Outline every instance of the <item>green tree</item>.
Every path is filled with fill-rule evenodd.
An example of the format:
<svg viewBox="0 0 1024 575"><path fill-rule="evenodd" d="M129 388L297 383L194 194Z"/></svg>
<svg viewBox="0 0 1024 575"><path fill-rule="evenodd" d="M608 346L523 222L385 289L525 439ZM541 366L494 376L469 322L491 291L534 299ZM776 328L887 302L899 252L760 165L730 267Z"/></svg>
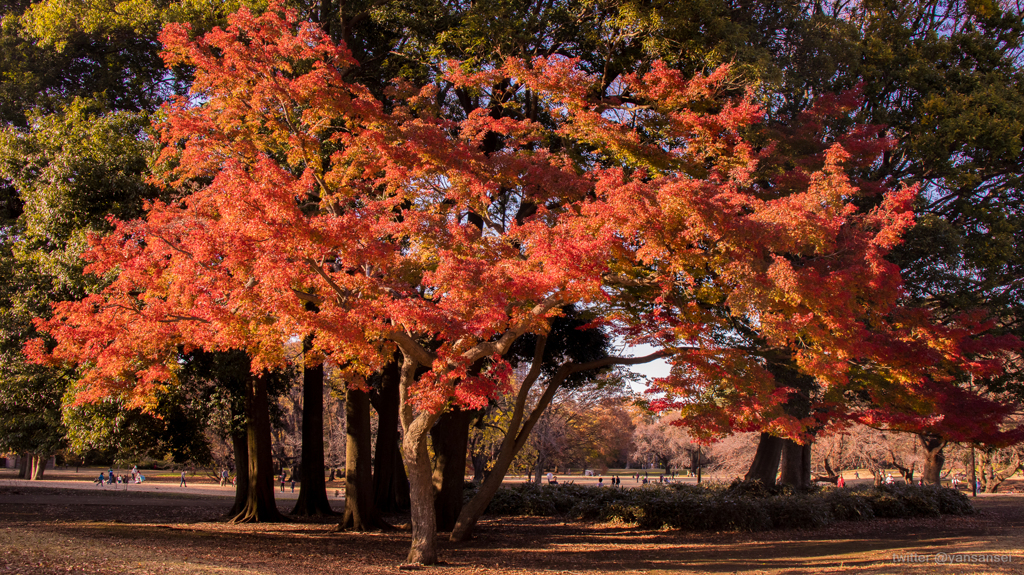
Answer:
<svg viewBox="0 0 1024 575"><path fill-rule="evenodd" d="M101 103L76 99L56 114L29 114L27 127L0 126L0 180L17 193L18 214L9 214L0 231L0 247L5 253L0 290L0 328L4 333L0 362L0 401L6 449L32 453L44 460L65 446L65 428L61 416L63 397L74 381L74 373L66 369L28 365L20 347L35 335L32 318L48 316L50 302L78 298L96 287L98 279L83 276L81 254L87 246L87 234L108 230L107 215L130 216L141 211L143 198L153 196L153 191L139 179L152 148L143 131L149 121L145 115L131 112L105 113Z"/></svg>

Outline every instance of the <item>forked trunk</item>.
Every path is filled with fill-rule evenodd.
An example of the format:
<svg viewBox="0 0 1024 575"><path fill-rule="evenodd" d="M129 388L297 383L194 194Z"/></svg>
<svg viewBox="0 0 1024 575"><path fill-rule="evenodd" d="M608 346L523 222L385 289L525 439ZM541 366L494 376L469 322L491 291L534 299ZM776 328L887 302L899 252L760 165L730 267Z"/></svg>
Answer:
<svg viewBox="0 0 1024 575"><path fill-rule="evenodd" d="M996 493L1001 485L1020 470L1022 466L1021 456L1019 452L1014 452L1007 461L999 462L996 456L996 450L992 449L985 449L981 451L980 466L982 472L980 477L983 491L986 493Z"/></svg>
<svg viewBox="0 0 1024 575"><path fill-rule="evenodd" d="M945 460L943 450L947 442L944 438L934 434L925 433L918 436L921 443L925 451L925 461L923 473L923 480L925 484L938 486L941 485L941 473Z"/></svg>
<svg viewBox="0 0 1024 575"><path fill-rule="evenodd" d="M302 445L302 455L299 464L300 491L292 514L303 516L330 516L336 514L331 508L327 494L324 473L323 406L323 389L324 369L322 364L314 366L307 365L311 346L307 338L304 347L307 360L304 364L303 371Z"/></svg>
<svg viewBox="0 0 1024 575"><path fill-rule="evenodd" d="M476 524L500 486L512 462L528 440L529 435L563 382L572 374L591 371L614 364L625 365L641 364L661 357L660 352L637 358L620 358L607 356L598 360L580 364L565 364L548 380L546 388L529 416L525 418L525 404L531 388L539 375L547 337L538 337L534 352L533 364L520 387L508 429L492 468L480 486L476 494L463 508L449 538L453 542L463 541L469 537ZM545 461L538 455L536 480L539 484Z"/></svg>
<svg viewBox="0 0 1024 575"><path fill-rule="evenodd" d="M768 486L775 485L776 476L778 472L783 446L783 439L762 431L754 458L744 480L751 481L758 480Z"/></svg>
<svg viewBox="0 0 1024 575"><path fill-rule="evenodd" d="M235 522L284 522L288 519L277 509L274 492L273 465L271 449L271 431L269 415L269 403L266 376L262 375L250 378L247 387L246 407L247 411L247 424L246 433L248 457L248 486L244 508L231 520Z"/></svg>
<svg viewBox="0 0 1024 575"><path fill-rule="evenodd" d="M463 506L463 495L467 458L469 427L474 418L478 416L479 412L456 409L442 415L430 432L434 454L433 481L435 492L435 514L438 531L448 532L453 529Z"/></svg>
<svg viewBox="0 0 1024 575"><path fill-rule="evenodd" d="M341 527L358 531L380 530L389 527L383 520L373 503L373 492L370 455L370 439L371 431L369 395L364 391L346 387L346 464L345 477L346 495L345 512Z"/></svg>
<svg viewBox="0 0 1024 575"><path fill-rule="evenodd" d="M434 511L434 493L431 478L431 465L427 442L430 430L440 415L424 411L416 412L414 407L410 404L409 389L414 381L418 364L410 355L404 354L400 383L400 416L403 433L402 440L402 456L410 479L410 506L412 530L410 551L407 559L407 563L428 565L436 564L438 560L436 541L436 519Z"/></svg>
<svg viewBox="0 0 1024 575"><path fill-rule="evenodd" d="M31 457L31 470L29 480L41 480L44 474L47 461L49 459L48 455L32 454Z"/></svg>

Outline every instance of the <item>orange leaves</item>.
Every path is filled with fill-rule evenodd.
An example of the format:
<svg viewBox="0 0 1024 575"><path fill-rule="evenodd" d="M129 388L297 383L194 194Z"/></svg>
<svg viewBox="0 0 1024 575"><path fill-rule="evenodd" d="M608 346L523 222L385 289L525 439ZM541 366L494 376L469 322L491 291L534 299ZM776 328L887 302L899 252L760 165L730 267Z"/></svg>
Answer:
<svg viewBox="0 0 1024 575"><path fill-rule="evenodd" d="M714 424L754 425L775 417L784 395L746 348L756 343L794 350L803 369L827 382L841 382L851 362L878 350L857 347L899 296L898 274L883 258L911 222L908 209L914 190L899 190L867 214L854 208L861 184L848 175L845 161L861 166L874 149L872 130L854 131L835 145L804 133L778 137L778 145L756 146L745 139L762 121L752 97L732 90L727 67L698 78L685 78L661 62L605 85L567 58L508 60L474 72L452 61L434 82L375 90L348 80L353 57L317 28L276 5L260 16L241 10L226 28L195 39L180 25L163 32L168 64L195 67L193 92L168 106L158 129L164 146L156 179L175 190L179 203L153 205L145 222L120 223L116 234L94 245L92 270L120 274L101 298L65 308L51 325L61 357L88 361L97 380L153 382L170 375L160 367L175 347L244 348L256 355L256 367L283 362L282 341L313 332L320 350L354 374L368 374L390 359L396 346L430 370L412 389L415 405L433 411L452 403L481 406L508 377L494 350L526 332L543 332L551 309L570 302L591 306L601 323L631 339L679 349L677 373L663 385L736 408ZM490 357L491 369L474 364Z"/></svg>

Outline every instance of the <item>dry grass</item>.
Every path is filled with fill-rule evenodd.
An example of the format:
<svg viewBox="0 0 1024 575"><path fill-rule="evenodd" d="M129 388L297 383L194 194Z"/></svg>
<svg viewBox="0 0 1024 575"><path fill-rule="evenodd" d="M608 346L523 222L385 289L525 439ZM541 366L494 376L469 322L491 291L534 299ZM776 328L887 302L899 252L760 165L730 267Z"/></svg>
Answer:
<svg viewBox="0 0 1024 575"><path fill-rule="evenodd" d="M1024 497L1006 495L978 497L976 516L927 519L881 520L839 524L824 530L704 534L642 530L623 525L578 523L546 518L496 518L483 521L476 540L456 547L443 540L441 557L447 564L423 570L441 574L498 573L834 573L1024 573ZM332 524L293 523L289 524L233 525L215 521L230 503L223 498L101 493L65 490L0 488L0 574L256 574L279 575L359 573L397 573L408 548L408 532L359 534L335 531ZM893 554L963 553L1012 555L1010 564L937 565L933 560L917 564L893 563Z"/></svg>

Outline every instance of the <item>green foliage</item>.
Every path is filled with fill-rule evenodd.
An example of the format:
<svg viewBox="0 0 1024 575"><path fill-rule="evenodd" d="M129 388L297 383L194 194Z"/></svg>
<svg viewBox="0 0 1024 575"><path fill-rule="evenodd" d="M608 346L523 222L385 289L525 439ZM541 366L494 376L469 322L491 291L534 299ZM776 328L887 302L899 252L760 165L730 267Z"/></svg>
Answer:
<svg viewBox="0 0 1024 575"><path fill-rule="evenodd" d="M264 8L267 3L261 1L249 2L234 0L187 0L177 1L155 0L89 0L71 3L64 0L42 0L31 5L25 12L21 19L26 35L35 39L44 48L54 48L61 53L70 47L77 38L84 35L116 40L132 38L152 41L166 22L190 22L199 30L207 30L216 25L223 25L227 15L236 11L243 6L256 10Z"/></svg>
<svg viewBox="0 0 1024 575"><path fill-rule="evenodd" d="M31 319L50 315L49 302L81 297L101 284L102 280L82 274L85 262L79 258L87 246L87 235L108 230L107 216L132 217L141 213L143 200L156 194L142 179L151 146L143 131L149 119L141 113L106 112L103 101L75 99L55 114L29 113L26 126L0 126L0 183L13 193L12 207L0 230L0 247L4 255L0 280L0 417L4 447L11 450L52 453L64 446L65 428L61 413L64 393L75 377L69 370L27 364L21 350L26 340L37 336Z"/></svg>
<svg viewBox="0 0 1024 575"><path fill-rule="evenodd" d="M650 485L629 489L621 489L571 485L540 485L525 483L497 491L487 512L494 515L566 516L574 519L593 521L615 521L650 529L670 528L691 531L756 531L774 529L816 528L839 521L889 517L935 516L941 513L963 515L974 512L965 495L950 489L899 485L877 490L873 488L840 489L827 487L804 493L760 486L684 485Z"/></svg>
<svg viewBox="0 0 1024 575"><path fill-rule="evenodd" d="M104 102L75 98L57 114L29 114L29 126L23 129L8 126L0 129L0 177L18 191L23 210L19 218L15 254L19 261L52 281L47 299L81 297L91 286L81 272L84 263L79 257L87 246L87 234L108 231L107 217L131 218L141 214L144 199L156 196L155 190L142 181L153 147L145 132L149 119L144 113L106 112Z"/></svg>

